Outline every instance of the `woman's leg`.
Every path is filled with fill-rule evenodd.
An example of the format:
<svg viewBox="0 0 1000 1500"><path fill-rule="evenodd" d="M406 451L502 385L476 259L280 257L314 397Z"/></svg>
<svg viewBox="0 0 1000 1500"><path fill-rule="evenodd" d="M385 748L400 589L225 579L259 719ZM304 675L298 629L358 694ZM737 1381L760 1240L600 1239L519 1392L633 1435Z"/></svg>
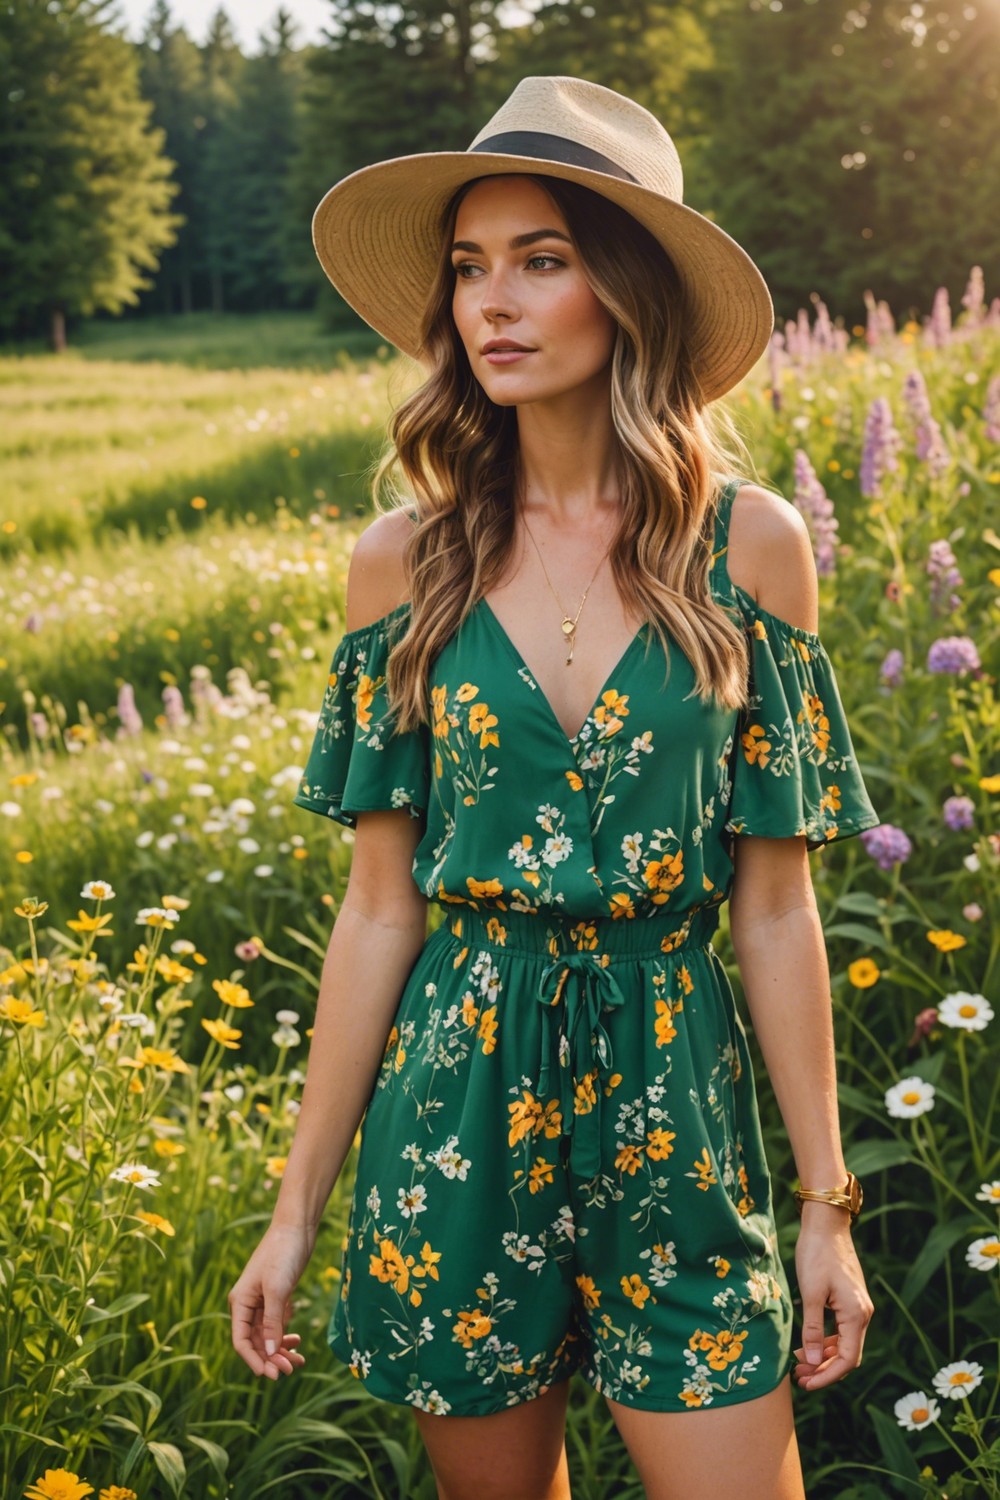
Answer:
<svg viewBox="0 0 1000 1500"><path fill-rule="evenodd" d="M565 1379L538 1397L485 1416L439 1416L414 1408L414 1412L438 1485L439 1500L571 1500L565 1440L565 1420L569 1383Z"/></svg>
<svg viewBox="0 0 1000 1500"><path fill-rule="evenodd" d="M605 1398L649 1500L688 1500L697 1495L738 1495L740 1500L806 1500L793 1418L790 1375L774 1391L731 1406L665 1413L642 1410Z"/></svg>

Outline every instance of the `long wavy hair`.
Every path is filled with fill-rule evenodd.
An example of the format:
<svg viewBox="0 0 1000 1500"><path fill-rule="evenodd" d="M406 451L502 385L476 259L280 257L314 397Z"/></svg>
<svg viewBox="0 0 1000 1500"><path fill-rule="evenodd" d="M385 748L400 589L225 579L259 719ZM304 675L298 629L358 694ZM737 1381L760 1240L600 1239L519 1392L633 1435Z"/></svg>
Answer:
<svg viewBox="0 0 1000 1500"><path fill-rule="evenodd" d="M725 477L753 473L752 461L730 412L706 403L685 342L682 286L674 263L655 238L625 210L578 183L529 173L562 211L590 287L618 324L612 358L611 399L622 521L608 558L619 593L638 617L650 621L665 650L669 678L672 639L692 665L697 696L732 710L746 702L749 656L744 631L711 597L709 582L717 502ZM481 597L503 576L515 541L515 506L521 480L516 409L492 403L473 374L451 312L455 275L450 254L458 208L473 181L456 192L443 215L439 264L421 328L432 370L424 382L396 406L387 428L388 446L373 470L372 491L376 511L406 509L415 523L402 555L410 606L406 631L395 640L387 660L386 684L396 726L401 733L429 720L427 681L433 662Z"/></svg>

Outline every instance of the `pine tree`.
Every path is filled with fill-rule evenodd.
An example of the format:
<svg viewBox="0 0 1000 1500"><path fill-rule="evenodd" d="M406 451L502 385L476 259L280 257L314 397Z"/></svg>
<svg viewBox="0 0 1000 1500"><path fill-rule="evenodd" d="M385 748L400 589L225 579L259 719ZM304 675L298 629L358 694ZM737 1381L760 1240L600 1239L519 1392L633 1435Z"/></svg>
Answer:
<svg viewBox="0 0 1000 1500"><path fill-rule="evenodd" d="M117 313L138 300L137 289L153 285L142 270L157 268L157 252L172 241L178 220L168 209L178 187L168 180L174 165L163 153L163 132L149 126L151 105L140 96L136 49L122 36L107 30L110 0L7 0L0 14L0 329L22 336L46 324L53 350L65 348L67 318L91 315L100 309Z"/></svg>

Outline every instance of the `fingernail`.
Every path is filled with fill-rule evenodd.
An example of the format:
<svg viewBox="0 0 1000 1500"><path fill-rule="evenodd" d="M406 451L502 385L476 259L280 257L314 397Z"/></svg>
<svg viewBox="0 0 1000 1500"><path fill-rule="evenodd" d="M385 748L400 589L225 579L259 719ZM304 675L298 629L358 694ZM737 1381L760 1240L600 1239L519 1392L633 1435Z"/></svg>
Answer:
<svg viewBox="0 0 1000 1500"><path fill-rule="evenodd" d="M276 1348L276 1343L272 1340L265 1340L265 1347L266 1353L270 1356L274 1355Z"/></svg>
<svg viewBox="0 0 1000 1500"><path fill-rule="evenodd" d="M813 1364L819 1364L821 1357L821 1350L815 1346L808 1346L806 1351L807 1357L807 1362Z"/></svg>

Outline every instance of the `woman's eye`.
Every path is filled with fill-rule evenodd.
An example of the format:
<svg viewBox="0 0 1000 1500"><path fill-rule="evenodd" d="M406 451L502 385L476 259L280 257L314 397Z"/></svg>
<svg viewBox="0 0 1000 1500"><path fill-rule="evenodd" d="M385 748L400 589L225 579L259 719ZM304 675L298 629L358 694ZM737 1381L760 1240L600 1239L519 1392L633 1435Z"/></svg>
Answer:
<svg viewBox="0 0 1000 1500"><path fill-rule="evenodd" d="M541 268L545 270L562 266L564 264L557 256L546 254L539 254L529 258L525 265L529 267L535 267L540 262L545 263ZM453 268L458 279L474 279L474 274L481 269L472 262L460 262L454 264Z"/></svg>

